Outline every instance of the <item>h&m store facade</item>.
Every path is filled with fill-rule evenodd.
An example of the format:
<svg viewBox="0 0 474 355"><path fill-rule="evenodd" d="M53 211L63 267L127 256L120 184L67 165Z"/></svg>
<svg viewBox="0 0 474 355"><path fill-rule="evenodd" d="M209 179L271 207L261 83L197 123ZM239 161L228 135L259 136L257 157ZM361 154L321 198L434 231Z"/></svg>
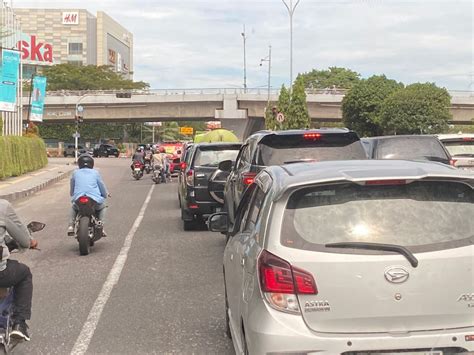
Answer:
<svg viewBox="0 0 474 355"><path fill-rule="evenodd" d="M20 21L22 30L21 39L18 47L21 51L24 65L24 79L28 78L40 66L67 63L74 65L107 65L113 67L115 71L130 79L133 71L133 35L116 21L103 12L97 12L97 16L94 16L86 10L80 9L28 9L16 8L14 11Z"/></svg>

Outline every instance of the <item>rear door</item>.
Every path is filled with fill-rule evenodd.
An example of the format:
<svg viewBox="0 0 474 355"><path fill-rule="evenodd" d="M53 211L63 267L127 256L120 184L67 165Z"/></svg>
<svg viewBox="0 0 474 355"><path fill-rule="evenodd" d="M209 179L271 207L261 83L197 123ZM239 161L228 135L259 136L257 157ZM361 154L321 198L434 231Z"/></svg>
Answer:
<svg viewBox="0 0 474 355"><path fill-rule="evenodd" d="M318 290L318 295L298 295L304 319L311 330L322 332L348 333L385 332L394 333L472 327L474 318L474 221L474 200L472 187L462 183L442 181L416 181L402 186L361 186L354 184L344 184L307 188L293 194L288 203L283 223L281 243L291 249L288 259L294 266L310 272L314 277ZM331 248L327 244L349 242L400 245L408 249L418 260L418 265L412 265L405 256L398 253L339 247Z"/></svg>
<svg viewBox="0 0 474 355"><path fill-rule="evenodd" d="M208 187L208 182L213 173L216 171L220 162L226 160L230 160L235 161L241 145L227 145L203 145L198 147L194 155L193 160L194 181L195 197L196 201L214 201L213 197L210 195Z"/></svg>

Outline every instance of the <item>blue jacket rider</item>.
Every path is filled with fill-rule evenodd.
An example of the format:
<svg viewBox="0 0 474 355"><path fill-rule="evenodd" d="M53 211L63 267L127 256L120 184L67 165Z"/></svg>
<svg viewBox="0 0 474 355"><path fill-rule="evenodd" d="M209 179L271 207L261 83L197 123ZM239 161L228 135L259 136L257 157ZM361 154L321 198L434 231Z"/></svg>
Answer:
<svg viewBox="0 0 474 355"><path fill-rule="evenodd" d="M94 200L98 204L95 206L97 217L100 221L104 222L106 205L105 204L105 199L109 196L105 185L98 171L93 169L94 165L94 160L89 154L83 154L78 159L78 163L79 169L76 169L73 174L70 181L70 191L72 206L68 229L68 235L74 235L74 231L75 223L78 211L75 202L82 196L87 196ZM105 238L106 234L104 229L103 235Z"/></svg>

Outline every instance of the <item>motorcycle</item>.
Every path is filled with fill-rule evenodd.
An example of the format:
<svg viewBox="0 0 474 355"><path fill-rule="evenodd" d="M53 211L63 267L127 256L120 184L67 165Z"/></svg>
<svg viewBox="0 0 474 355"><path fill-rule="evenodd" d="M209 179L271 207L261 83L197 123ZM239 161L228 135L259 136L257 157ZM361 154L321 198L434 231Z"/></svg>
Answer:
<svg viewBox="0 0 474 355"><path fill-rule="evenodd" d="M153 170L152 177L153 182L156 184L162 183L166 183L166 176L164 170L161 166L157 165L155 165Z"/></svg>
<svg viewBox="0 0 474 355"><path fill-rule="evenodd" d="M23 340L13 339L9 338L12 330L12 322L11 317L13 305L13 287L8 288L0 288L0 353L7 354L11 352ZM30 233L34 233L43 230L46 224L39 222L32 222L27 225L27 227ZM6 244L10 252L16 249L20 249L16 241L8 237L6 238Z"/></svg>
<svg viewBox="0 0 474 355"><path fill-rule="evenodd" d="M146 155L144 159L144 169L147 175L151 173L153 169L152 168L151 159L152 161L152 153L150 152L151 153L146 153Z"/></svg>
<svg viewBox="0 0 474 355"><path fill-rule="evenodd" d="M140 162L137 161L133 163L133 167L132 176L137 180L141 179L143 176L144 164Z"/></svg>
<svg viewBox="0 0 474 355"><path fill-rule="evenodd" d="M75 231L74 235L78 241L80 255L88 255L90 252L90 248L99 240L103 237L103 227L102 222L96 216L96 208L97 202L87 196L81 196L76 200L75 205L77 206L78 212L75 223Z"/></svg>

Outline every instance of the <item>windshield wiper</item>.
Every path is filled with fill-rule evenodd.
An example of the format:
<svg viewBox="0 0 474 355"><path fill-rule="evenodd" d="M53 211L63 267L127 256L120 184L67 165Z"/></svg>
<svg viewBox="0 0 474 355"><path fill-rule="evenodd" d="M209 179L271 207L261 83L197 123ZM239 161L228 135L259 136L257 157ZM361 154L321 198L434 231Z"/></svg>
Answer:
<svg viewBox="0 0 474 355"><path fill-rule="evenodd" d="M296 160L286 161L282 164L289 164L300 163L317 162L317 160L313 159L299 159L301 160Z"/></svg>
<svg viewBox="0 0 474 355"><path fill-rule="evenodd" d="M418 260L411 251L404 247L399 245L391 244L374 243L362 242L341 242L337 243L330 243L325 245L325 247L330 248L343 248L354 249L377 250L395 252L405 256L412 266L416 268L418 265Z"/></svg>

